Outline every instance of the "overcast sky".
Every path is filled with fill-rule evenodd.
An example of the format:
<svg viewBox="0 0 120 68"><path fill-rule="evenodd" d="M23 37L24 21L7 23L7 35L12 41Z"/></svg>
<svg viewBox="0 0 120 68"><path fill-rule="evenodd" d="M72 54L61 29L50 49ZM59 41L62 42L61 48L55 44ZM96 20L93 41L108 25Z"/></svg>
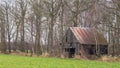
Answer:
<svg viewBox="0 0 120 68"><path fill-rule="evenodd" d="M1 3L5 1L8 2L8 1L11 2L14 0L0 0L0 4Z"/></svg>

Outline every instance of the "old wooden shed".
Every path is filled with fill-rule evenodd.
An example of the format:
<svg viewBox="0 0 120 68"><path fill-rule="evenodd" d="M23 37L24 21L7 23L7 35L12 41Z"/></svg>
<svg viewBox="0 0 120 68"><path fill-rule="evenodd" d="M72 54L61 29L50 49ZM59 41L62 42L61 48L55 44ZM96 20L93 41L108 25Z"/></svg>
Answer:
<svg viewBox="0 0 120 68"><path fill-rule="evenodd" d="M62 52L65 57L67 57L71 58L75 56L75 55L88 58L94 55L104 55L108 54L108 45L106 40L103 35L96 30L97 29L90 28L86 28L74 27L70 27L66 32L63 38L62 45Z"/></svg>

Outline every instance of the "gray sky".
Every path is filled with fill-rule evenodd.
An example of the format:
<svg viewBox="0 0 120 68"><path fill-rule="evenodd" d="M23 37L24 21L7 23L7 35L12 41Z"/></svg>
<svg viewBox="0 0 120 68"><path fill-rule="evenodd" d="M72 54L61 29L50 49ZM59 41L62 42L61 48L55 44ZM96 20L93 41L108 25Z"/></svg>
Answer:
<svg viewBox="0 0 120 68"><path fill-rule="evenodd" d="M8 2L8 1L11 2L14 0L0 0L0 4L1 3L5 1Z"/></svg>

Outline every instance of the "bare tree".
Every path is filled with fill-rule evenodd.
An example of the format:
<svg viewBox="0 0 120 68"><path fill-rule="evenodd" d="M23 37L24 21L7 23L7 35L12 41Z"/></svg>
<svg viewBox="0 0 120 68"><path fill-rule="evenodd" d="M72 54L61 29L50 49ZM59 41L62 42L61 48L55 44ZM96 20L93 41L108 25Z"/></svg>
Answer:
<svg viewBox="0 0 120 68"><path fill-rule="evenodd" d="M46 14L48 14L48 17L50 21L49 22L49 26L48 39L48 49L49 53L53 53L52 54L54 53L54 49L52 48L54 48L53 39L54 31L53 33L54 27L54 25L58 14L59 8L60 10L60 5L58 0L53 0L47 1L48 0L44 1L46 9L45 7L45 11L47 11Z"/></svg>
<svg viewBox="0 0 120 68"><path fill-rule="evenodd" d="M5 3L5 8L4 6L5 10L5 18L6 26L6 30L8 42L8 45L7 43L9 53L11 53L11 33L10 30L11 32L10 27L11 26L13 25L9 22L9 16L10 18L9 14L10 16L9 10L10 8L8 3L6 1Z"/></svg>
<svg viewBox="0 0 120 68"><path fill-rule="evenodd" d="M24 49L25 45L24 46L25 42L25 20L27 8L27 5L26 0L25 1L23 0L19 0L21 1L17 1L18 5L19 5L20 17L19 22L20 20L20 27L21 41L21 49L20 47L21 51L25 52L25 47Z"/></svg>
<svg viewBox="0 0 120 68"><path fill-rule="evenodd" d="M5 15L4 10L2 5L0 5L0 23L1 35L1 53L6 53L6 40L5 37L6 39L5 32L5 23L6 25L5 20Z"/></svg>
<svg viewBox="0 0 120 68"><path fill-rule="evenodd" d="M42 0L40 1L33 1L31 0L31 2L32 8L31 8L33 12L34 22L36 32L35 35L35 53L39 55L40 54L41 55L43 50L41 42L41 24L42 22L41 21L43 13L43 1Z"/></svg>

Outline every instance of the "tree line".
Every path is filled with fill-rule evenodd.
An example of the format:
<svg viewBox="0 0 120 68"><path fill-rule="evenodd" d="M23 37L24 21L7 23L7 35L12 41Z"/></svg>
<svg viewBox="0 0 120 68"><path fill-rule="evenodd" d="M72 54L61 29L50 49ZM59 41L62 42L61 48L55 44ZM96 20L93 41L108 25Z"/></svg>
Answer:
<svg viewBox="0 0 120 68"><path fill-rule="evenodd" d="M109 46L109 53L113 55L119 55L120 49L120 1L118 0L11 0L3 0L0 4L0 49L1 53L10 53L13 51L20 50L18 51L25 52L33 54L41 55L46 52L52 55L56 55L61 53L61 46L60 44L64 35L65 31L70 27L87 27L94 28L98 29L101 33L103 33L108 42Z"/></svg>

